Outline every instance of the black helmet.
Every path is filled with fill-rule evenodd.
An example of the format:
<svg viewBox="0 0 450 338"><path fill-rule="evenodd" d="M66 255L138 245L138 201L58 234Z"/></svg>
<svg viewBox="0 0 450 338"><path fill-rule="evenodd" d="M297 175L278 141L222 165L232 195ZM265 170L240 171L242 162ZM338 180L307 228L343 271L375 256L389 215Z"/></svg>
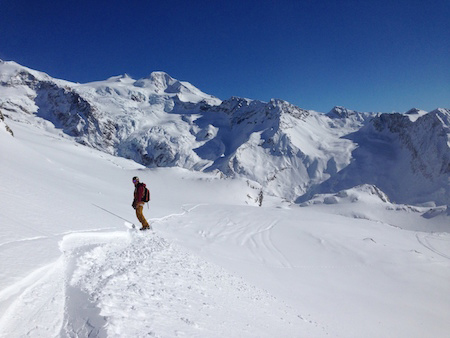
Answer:
<svg viewBox="0 0 450 338"><path fill-rule="evenodd" d="M139 178L136 176L134 176L132 180L134 182L132 183L136 183L139 182Z"/></svg>

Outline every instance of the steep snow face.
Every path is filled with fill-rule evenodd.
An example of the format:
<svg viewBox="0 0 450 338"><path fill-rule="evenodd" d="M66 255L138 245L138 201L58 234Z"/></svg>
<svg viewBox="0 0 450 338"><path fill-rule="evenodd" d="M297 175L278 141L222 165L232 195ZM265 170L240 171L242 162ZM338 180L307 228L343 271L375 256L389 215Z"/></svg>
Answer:
<svg viewBox="0 0 450 338"><path fill-rule="evenodd" d="M111 152L117 140L114 134L115 124L110 117L105 117L104 113L88 100L74 90L75 84L65 81L53 79L44 73L33 71L25 67L20 66L13 62L2 62L0 66L1 81L0 106L6 116L18 121L39 124L46 128L51 127L48 122L68 135L74 137L78 142ZM35 117L39 117L43 119L36 120Z"/></svg>
<svg viewBox="0 0 450 338"><path fill-rule="evenodd" d="M187 83L180 82L161 72L152 73L148 78L136 81L125 75L98 82L81 85L52 79L47 75L29 70L14 63L5 62L0 65L1 80L0 106L12 119L24 122L39 123L48 127L48 121L68 135L74 137L76 141L113 154L130 157L149 166L189 166L183 163L192 163L188 160L193 154L172 155L178 151L178 144L183 142L167 142L162 138L156 145L156 154L149 147L144 136L150 133L155 136L154 129L164 130L164 125L176 124L177 128L167 130L166 135L174 131L182 135L189 135L190 126L183 122L181 116L165 114L178 109L183 112L187 109L199 110L203 105L220 104L220 100L204 93ZM42 117L37 121L32 121L33 116ZM160 150L168 150L162 157ZM133 141L143 135L143 140ZM179 137L175 136L171 139L177 141ZM152 142L154 138L147 138L148 142ZM180 162L172 160L180 157ZM131 144L130 150L126 148ZM191 141L187 145L192 146Z"/></svg>
<svg viewBox="0 0 450 338"><path fill-rule="evenodd" d="M449 120L449 110L439 108L412 121L408 116L400 114L383 114L375 118L366 126L348 137L359 145L352 153L353 162L335 176L320 185L314 192L335 192L361 184L368 183L376 185L389 195L393 201L412 204L433 201L445 205L450 203L450 152L449 139L450 135Z"/></svg>
<svg viewBox="0 0 450 338"><path fill-rule="evenodd" d="M301 109L281 100L272 100L268 103L233 98L228 102L224 102L218 109L227 113L230 117L230 127L228 132L219 133L217 137L202 147L202 152L208 147L224 152L223 156L217 159L210 168L218 169L225 173L243 176L260 183L264 188L268 192L291 200L303 193L313 184L323 181L339 170L349 164L351 151L354 146L350 140L340 139L338 129L329 128L331 121L326 117L315 112Z"/></svg>

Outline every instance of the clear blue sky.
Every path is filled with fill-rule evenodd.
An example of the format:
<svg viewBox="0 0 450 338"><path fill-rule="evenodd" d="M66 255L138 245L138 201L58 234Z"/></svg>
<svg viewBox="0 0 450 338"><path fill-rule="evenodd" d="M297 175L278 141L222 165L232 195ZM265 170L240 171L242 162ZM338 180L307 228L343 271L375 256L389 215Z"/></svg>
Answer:
<svg viewBox="0 0 450 338"><path fill-rule="evenodd" d="M375 1L353 0L329 1L313 0L299 1L207 0L115 1L92 0L64 1L0 0L0 59L11 60L61 79L82 83L99 80L126 73L137 79L159 70L166 72L176 79L189 82L205 92L223 99L237 96L267 101L271 98L284 99L303 108L326 112L338 104L358 111L403 112L415 107L430 111L438 107L450 108L450 0L403 0Z"/></svg>

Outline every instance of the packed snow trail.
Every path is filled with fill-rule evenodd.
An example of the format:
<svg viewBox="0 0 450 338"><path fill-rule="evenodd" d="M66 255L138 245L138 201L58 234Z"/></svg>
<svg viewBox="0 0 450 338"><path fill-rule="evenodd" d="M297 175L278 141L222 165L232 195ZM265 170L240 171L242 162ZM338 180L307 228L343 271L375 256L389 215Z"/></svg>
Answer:
<svg viewBox="0 0 450 338"><path fill-rule="evenodd" d="M263 337L286 336L324 336L325 332L307 321L302 315L264 291L248 284L243 280L171 243L154 233L130 230L121 232L72 234L65 237L60 245L63 255L57 262L49 266L43 277L25 290L2 318L0 333L1 337L21 336L104 337L141 337L145 336L168 337L184 336L197 337Z"/></svg>

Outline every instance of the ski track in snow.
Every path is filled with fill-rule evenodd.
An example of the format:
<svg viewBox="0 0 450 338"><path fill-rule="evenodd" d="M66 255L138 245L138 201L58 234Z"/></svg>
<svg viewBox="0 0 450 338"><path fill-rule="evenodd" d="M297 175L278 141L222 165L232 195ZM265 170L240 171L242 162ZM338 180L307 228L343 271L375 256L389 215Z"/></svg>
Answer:
<svg viewBox="0 0 450 338"><path fill-rule="evenodd" d="M50 234L43 236L37 236L26 238L17 239L17 240L8 241L1 243L0 242L0 247L6 246L19 243L22 242L43 240L51 238L61 238L65 236L66 235L77 233L96 232L100 232L109 230L116 229L115 227L111 227L109 228L100 228L90 229L75 231L71 231L60 233L54 234Z"/></svg>
<svg viewBox="0 0 450 338"><path fill-rule="evenodd" d="M60 314L64 312L64 267L63 260L61 259L56 262L37 270L19 283L3 291L2 294L7 295L12 292L15 293L16 289L23 287L23 292L15 300L0 320L0 337L23 337L27 336L36 337L55 337L59 335L59 331L62 323Z"/></svg>
<svg viewBox="0 0 450 338"><path fill-rule="evenodd" d="M191 204L187 205L184 205L180 208L184 211L180 213L176 213L164 216L165 217L156 218L152 218L148 220L151 222L162 222L171 219L171 218L183 216L189 213L199 207L207 205L208 204L197 204L189 208L187 207Z"/></svg>
<svg viewBox="0 0 450 338"><path fill-rule="evenodd" d="M443 237L443 234L421 234L417 233L416 237L419 243L426 248L430 250L436 254L442 257L450 260L450 238Z"/></svg>
<svg viewBox="0 0 450 338"><path fill-rule="evenodd" d="M252 231L247 230L247 233L242 236L239 240L241 246L248 247L252 250L252 254L260 259L266 266L268 262L260 255L260 252L271 253L271 261L274 261L278 267L283 268L292 268L292 265L273 242L271 238L271 230L278 222L278 220L274 220L268 227L263 225L256 229Z"/></svg>
<svg viewBox="0 0 450 338"><path fill-rule="evenodd" d="M246 224L238 224L226 217L218 221L216 225L208 230L199 230L198 235L203 238L210 241L225 241L229 240L235 245L239 247L246 248L250 251L252 257L265 266L275 266L279 268L292 268L293 266L289 260L282 252L272 240L272 229L280 222L276 219L269 224L261 224L250 227Z"/></svg>
<svg viewBox="0 0 450 338"><path fill-rule="evenodd" d="M47 337L55 336L70 337L175 337L179 336L200 337L261 337L310 335L325 336L324 329L264 291L249 285L245 281L167 241L153 232L140 233L134 230L105 233L82 232L66 235L60 243L62 255L58 261L38 270L20 295L8 309L0 321L0 337L20 336ZM272 246L268 232L274 223L269 228L261 229L245 239L257 246L259 242L268 247Z"/></svg>
<svg viewBox="0 0 450 338"><path fill-rule="evenodd" d="M0 242L0 247L7 246L13 244L20 243L18 242L32 241L44 239L50 238L46 236L34 236L36 237L24 238L16 240L8 241L1 243Z"/></svg>

